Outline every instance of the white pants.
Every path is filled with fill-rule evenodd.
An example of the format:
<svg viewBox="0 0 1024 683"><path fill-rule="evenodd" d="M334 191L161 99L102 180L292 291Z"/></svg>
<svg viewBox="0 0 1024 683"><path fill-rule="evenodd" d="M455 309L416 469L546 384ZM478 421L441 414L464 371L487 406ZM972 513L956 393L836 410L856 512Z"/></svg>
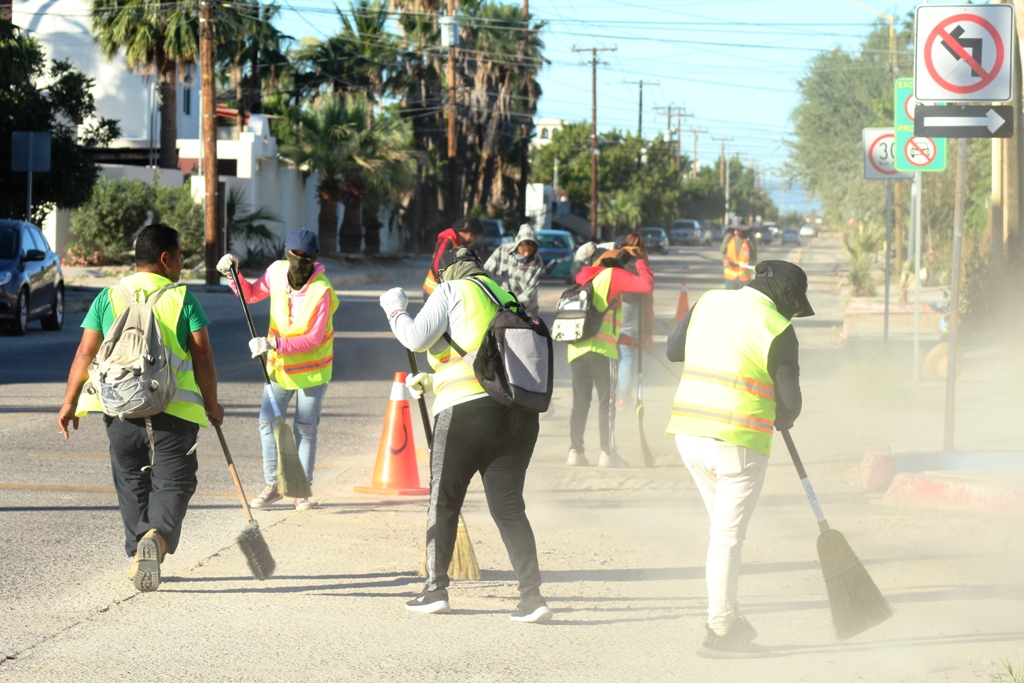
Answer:
<svg viewBox="0 0 1024 683"><path fill-rule="evenodd" d="M706 579L708 595L708 626L719 635L725 635L738 615L737 591L741 560L741 547L764 481L768 458L757 451L709 438L677 435L676 441L682 460L691 473L701 494L710 518L710 539L706 561Z"/></svg>

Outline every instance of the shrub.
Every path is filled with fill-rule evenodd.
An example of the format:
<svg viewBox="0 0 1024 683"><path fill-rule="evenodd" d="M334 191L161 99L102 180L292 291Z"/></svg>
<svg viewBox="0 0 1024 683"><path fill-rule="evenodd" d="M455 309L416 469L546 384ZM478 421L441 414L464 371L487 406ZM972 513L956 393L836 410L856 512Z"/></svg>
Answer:
<svg viewBox="0 0 1024 683"><path fill-rule="evenodd" d="M69 245L65 255L62 259L62 266L66 267L71 266L85 267L102 265L103 259L103 254L98 250L87 247L83 245L73 243Z"/></svg>
<svg viewBox="0 0 1024 683"><path fill-rule="evenodd" d="M203 261L205 256L205 214L203 206L193 200L190 188L187 184L177 188L171 188L158 186L153 189L153 221L164 223L178 231L186 267L194 267Z"/></svg>
<svg viewBox="0 0 1024 683"><path fill-rule="evenodd" d="M884 231L877 231L873 228L860 225L856 231L850 231L843 235L843 242L847 255L850 269L848 274L853 296L873 296L875 292L875 285L871 270L876 256L884 241Z"/></svg>
<svg viewBox="0 0 1024 683"><path fill-rule="evenodd" d="M101 252L103 264L121 264L131 260L135 236L146 223L152 206L152 187L143 182L127 180L111 181L102 177L94 186L90 199L71 213L71 232L80 242L80 248L90 252L95 250Z"/></svg>

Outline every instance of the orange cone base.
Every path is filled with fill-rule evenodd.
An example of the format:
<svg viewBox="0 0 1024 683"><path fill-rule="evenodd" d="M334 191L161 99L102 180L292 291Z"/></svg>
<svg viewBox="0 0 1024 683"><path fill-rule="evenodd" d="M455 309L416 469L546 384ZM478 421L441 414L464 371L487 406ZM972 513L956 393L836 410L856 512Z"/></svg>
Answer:
<svg viewBox="0 0 1024 683"><path fill-rule="evenodd" d="M412 489L380 489L369 487L355 487L354 490L356 492L381 495L408 496L421 495L429 495L429 489L422 488Z"/></svg>
<svg viewBox="0 0 1024 683"><path fill-rule="evenodd" d="M410 410L410 397L405 385L406 373L400 372L395 375L383 428L371 485L367 487L355 487L355 492L383 495L407 496L416 495L429 495L429 489L421 487L420 483Z"/></svg>

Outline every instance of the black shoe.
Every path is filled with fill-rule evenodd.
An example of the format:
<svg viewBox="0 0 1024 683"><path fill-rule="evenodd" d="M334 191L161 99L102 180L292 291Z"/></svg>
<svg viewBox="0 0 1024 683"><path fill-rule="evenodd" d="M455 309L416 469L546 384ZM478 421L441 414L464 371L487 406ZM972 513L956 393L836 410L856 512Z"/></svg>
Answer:
<svg viewBox="0 0 1024 683"><path fill-rule="evenodd" d="M550 620L553 615L552 611L549 609L543 597L538 593L523 600L521 600L515 612L511 615L511 619L518 622L531 623L544 623Z"/></svg>
<svg viewBox="0 0 1024 683"><path fill-rule="evenodd" d="M736 619L730 627L730 632L744 637L749 640L753 640L757 638L758 634L756 630L743 615L737 615Z"/></svg>
<svg viewBox="0 0 1024 683"><path fill-rule="evenodd" d="M749 634L754 631L752 626L743 618L742 623L738 621L731 626L728 633L724 636L716 634L711 628L705 625L707 634L702 645L697 651L697 655L703 658L716 659L740 659L764 657L768 656L769 650L765 647L752 642L753 638Z"/></svg>
<svg viewBox="0 0 1024 683"><path fill-rule="evenodd" d="M406 610L431 614L447 614L451 612L451 608L448 599L448 594L446 589L441 589L433 591L428 591L426 588L415 598L406 603Z"/></svg>

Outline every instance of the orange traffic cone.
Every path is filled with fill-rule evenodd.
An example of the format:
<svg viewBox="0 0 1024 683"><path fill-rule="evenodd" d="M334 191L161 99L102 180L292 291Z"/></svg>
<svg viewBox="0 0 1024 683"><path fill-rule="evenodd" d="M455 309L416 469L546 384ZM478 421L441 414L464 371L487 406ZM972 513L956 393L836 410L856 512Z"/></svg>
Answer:
<svg viewBox="0 0 1024 683"><path fill-rule="evenodd" d="M689 309L687 286L685 279L682 284L678 301L677 306L676 314L675 318L677 322L681 322L685 317Z"/></svg>
<svg viewBox="0 0 1024 683"><path fill-rule="evenodd" d="M355 487L356 492L384 495L428 495L430 490L421 488L417 463L410 409L410 396L405 385L406 373L396 372L381 438L371 487Z"/></svg>

